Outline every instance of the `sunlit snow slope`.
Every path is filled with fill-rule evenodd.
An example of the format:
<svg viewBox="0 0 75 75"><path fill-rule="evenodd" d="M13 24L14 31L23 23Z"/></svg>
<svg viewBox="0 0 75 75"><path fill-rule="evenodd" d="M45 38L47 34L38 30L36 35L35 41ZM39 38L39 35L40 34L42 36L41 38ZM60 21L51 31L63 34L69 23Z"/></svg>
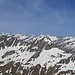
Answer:
<svg viewBox="0 0 75 75"><path fill-rule="evenodd" d="M33 35L28 35L18 34L14 35L6 34L0 34L0 75L75 75L75 37L59 37L47 35L40 35L39 36Z"/></svg>

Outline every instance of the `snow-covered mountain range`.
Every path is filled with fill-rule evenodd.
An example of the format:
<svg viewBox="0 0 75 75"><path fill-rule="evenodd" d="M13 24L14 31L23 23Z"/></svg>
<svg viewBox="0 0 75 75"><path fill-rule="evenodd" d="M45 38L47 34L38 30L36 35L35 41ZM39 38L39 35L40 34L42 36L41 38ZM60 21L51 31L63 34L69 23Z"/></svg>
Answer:
<svg viewBox="0 0 75 75"><path fill-rule="evenodd" d="M37 35L39 36L33 35L28 35L18 34L14 35L6 34L0 34L0 75L75 75L75 37L59 37L47 35Z"/></svg>

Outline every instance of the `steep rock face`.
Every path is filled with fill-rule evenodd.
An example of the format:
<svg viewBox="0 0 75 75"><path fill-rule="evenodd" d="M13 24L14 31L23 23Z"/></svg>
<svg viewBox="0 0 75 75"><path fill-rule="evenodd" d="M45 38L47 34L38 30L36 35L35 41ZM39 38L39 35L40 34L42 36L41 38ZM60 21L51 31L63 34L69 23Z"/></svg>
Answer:
<svg viewBox="0 0 75 75"><path fill-rule="evenodd" d="M37 36L33 35L26 35L18 34L14 35L4 34L0 34L0 75L75 75L75 47L74 43L75 45L75 37L59 37L47 35L41 35Z"/></svg>

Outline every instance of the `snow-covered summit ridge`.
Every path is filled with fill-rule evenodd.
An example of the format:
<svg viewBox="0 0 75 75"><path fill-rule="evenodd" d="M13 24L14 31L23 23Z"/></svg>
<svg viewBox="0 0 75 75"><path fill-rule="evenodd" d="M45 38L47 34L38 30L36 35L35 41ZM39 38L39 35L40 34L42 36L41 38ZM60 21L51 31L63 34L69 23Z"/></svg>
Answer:
<svg viewBox="0 0 75 75"><path fill-rule="evenodd" d="M14 36L18 38L21 40L26 38L27 37L37 38L41 39L45 37L46 38L47 37L51 39L51 41L55 40L59 40L58 39L56 36L44 35L40 34L42 35L27 35L19 34L19 33Z"/></svg>
<svg viewBox="0 0 75 75"><path fill-rule="evenodd" d="M74 52L75 44L75 37L74 36L72 37L61 37L46 35L30 35L18 34L20 33L13 35L12 35L8 33L0 33L0 42L1 46L0 47L3 46L8 46L6 47L10 46L14 46L12 45L16 46L19 45L19 46L33 42L37 43L38 42L42 41L42 44L44 42L48 44L48 45L53 44L53 46L54 46L67 51L68 50L69 51L70 49L73 53Z"/></svg>
<svg viewBox="0 0 75 75"><path fill-rule="evenodd" d="M0 75L66 75L64 74L69 75L74 75L75 73L75 45L74 46L75 42L75 37L59 37L47 35L37 35L39 36L33 35L28 35L18 34L14 35L6 34L0 34Z"/></svg>

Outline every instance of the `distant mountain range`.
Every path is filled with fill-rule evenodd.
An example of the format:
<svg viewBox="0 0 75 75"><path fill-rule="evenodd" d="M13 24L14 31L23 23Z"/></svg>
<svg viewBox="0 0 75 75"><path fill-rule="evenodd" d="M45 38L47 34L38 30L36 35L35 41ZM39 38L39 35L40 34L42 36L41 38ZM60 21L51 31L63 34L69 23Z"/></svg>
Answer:
<svg viewBox="0 0 75 75"><path fill-rule="evenodd" d="M31 35L15 34L17 35L3 34L1 32L0 37L0 75L75 75L75 37L59 37L47 35Z"/></svg>

